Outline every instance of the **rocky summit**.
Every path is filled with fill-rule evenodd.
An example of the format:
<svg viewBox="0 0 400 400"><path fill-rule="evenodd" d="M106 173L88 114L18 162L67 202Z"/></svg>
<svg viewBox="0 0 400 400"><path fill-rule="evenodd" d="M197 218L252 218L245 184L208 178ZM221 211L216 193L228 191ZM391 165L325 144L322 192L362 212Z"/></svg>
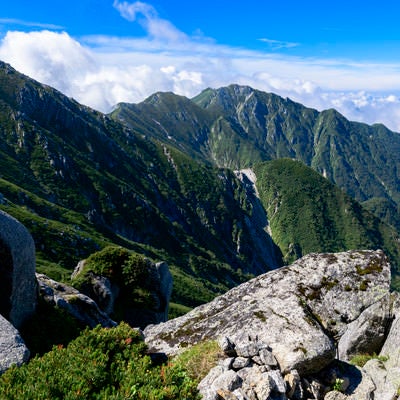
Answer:
<svg viewBox="0 0 400 400"><path fill-rule="evenodd" d="M378 250L306 255L290 266L266 273L233 289L209 303L198 307L186 315L162 324L147 327L145 331L146 342L153 351L176 354L186 347L204 340L218 340L226 358L208 374L199 387L205 399L320 399L333 388L340 389L338 395L345 393L353 399L372 399L373 393L377 388L374 377L344 361L357 354L378 354L387 337L393 319L396 315L395 305L399 295L390 293L390 266L384 253ZM385 377L399 370L398 360L389 365ZM339 360L339 354L343 356L343 360Z"/></svg>

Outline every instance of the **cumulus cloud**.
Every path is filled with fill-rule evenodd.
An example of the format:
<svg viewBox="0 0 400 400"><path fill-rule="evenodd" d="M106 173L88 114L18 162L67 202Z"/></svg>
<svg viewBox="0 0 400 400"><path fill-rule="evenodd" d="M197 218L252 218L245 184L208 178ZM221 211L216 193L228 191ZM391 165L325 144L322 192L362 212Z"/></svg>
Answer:
<svg viewBox="0 0 400 400"><path fill-rule="evenodd" d="M54 86L58 89L66 93L72 94L71 91L79 86L78 82L83 75L92 73L96 68L96 64L91 55L91 52L83 47L66 33L59 33L46 30L27 33L23 32L8 32L1 42L0 51L0 58L5 61L10 63L14 68L42 82Z"/></svg>
<svg viewBox="0 0 400 400"><path fill-rule="evenodd" d="M80 102L107 113L117 102L140 102L156 91L171 91L189 97L194 96L207 87L219 87L235 83L251 86L258 89L279 94L319 110L333 107L350 119L369 123L382 122L392 129L400 131L400 72L397 64L381 64L357 63L346 60L333 60L284 56L279 54L225 46L203 37L191 37L180 31L168 21L162 19L150 4L139 2L130 3L114 0L114 8L125 18L131 21L139 21L146 30L147 35L142 37L123 38L103 36L93 36L77 39L64 32L56 32L48 30L28 32L9 31L0 41L0 59L9 63L18 70L42 82L51 85Z"/></svg>

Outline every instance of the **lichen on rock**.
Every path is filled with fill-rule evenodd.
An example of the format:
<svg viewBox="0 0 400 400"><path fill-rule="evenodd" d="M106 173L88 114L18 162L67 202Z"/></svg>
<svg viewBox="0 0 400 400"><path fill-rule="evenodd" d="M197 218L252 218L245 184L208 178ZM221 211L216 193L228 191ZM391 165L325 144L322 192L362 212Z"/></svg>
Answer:
<svg viewBox="0 0 400 400"><path fill-rule="evenodd" d="M219 339L227 358L199 388L208 387L203 393L208 400L221 393L228 398L244 398L268 393L272 396L286 396L285 391L281 392L277 388L285 380L293 383L287 385L293 396L315 396L303 398L319 398L332 389L334 382L317 377L325 369L333 365L337 354L337 346L343 336L366 317L379 327L364 332L364 336L378 349L382 344L390 313L390 265L382 250L372 251L351 251L333 254L309 254L291 265L259 276L231 290L207 304L198 307L186 315L162 324L147 327L144 332L146 341L151 350L171 354L179 353L183 347L208 339ZM363 382L356 393L372 393L375 387L371 377L365 372L349 367ZM226 392L228 383L224 380L224 387L216 388L218 370L221 376L234 378L235 388L229 396ZM261 391L250 395L246 381L254 379L254 374L262 376L261 381L248 386ZM345 354L350 354L355 348L353 342L343 340L341 350ZM361 348L368 350L368 345L363 346L363 333L361 327L357 331ZM360 289L361 283L367 281L365 290ZM352 380L348 386L356 385ZM210 383L214 390L210 393ZM237 374L242 380L236 379Z"/></svg>

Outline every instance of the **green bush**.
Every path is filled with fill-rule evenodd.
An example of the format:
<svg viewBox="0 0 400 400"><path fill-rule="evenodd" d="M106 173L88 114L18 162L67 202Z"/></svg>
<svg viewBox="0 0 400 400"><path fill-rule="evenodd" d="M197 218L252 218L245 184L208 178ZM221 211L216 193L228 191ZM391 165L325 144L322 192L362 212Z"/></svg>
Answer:
<svg viewBox="0 0 400 400"><path fill-rule="evenodd" d="M73 282L75 286L81 287L89 278L90 273L92 273L106 277L116 284L122 287L127 287L134 288L146 286L150 286L151 282L150 275L151 261L147 258L137 253L132 252L122 247L108 246L103 249L90 255L86 261L83 270Z"/></svg>
<svg viewBox="0 0 400 400"><path fill-rule="evenodd" d="M100 251L93 254L87 259L83 268L79 275L72 282L73 286L90 297L94 295L91 282L92 274L99 275L106 277L114 284L118 286L119 290L118 296L114 305L114 311L111 316L114 320L119 321L125 320L130 322L132 326L139 326L144 327L147 322L143 318L143 313L137 317L127 317L127 310L153 311L157 311L160 305L157 296L160 289L160 285L156 275L153 264L149 259L140 254L128 250L122 247L109 246ZM134 318L134 322L133 320L126 318Z"/></svg>
<svg viewBox="0 0 400 400"><path fill-rule="evenodd" d="M42 357L36 357L27 364L20 367L13 367L0 377L0 399L20 399L70 399L136 399L157 400L180 399L197 399L197 381L193 380L186 371L181 363L175 363L171 362L165 365L154 365L146 351L146 347L139 333L131 328L126 324L122 323L118 327L106 329L98 327L92 330L86 330L66 347L60 345Z"/></svg>
<svg viewBox="0 0 400 400"><path fill-rule="evenodd" d="M128 260L131 254L127 249L120 247L108 246L101 250L90 255L87 259L83 270L78 279L86 280L88 273L93 272L96 274L104 276L118 284L123 283L122 271L122 267Z"/></svg>

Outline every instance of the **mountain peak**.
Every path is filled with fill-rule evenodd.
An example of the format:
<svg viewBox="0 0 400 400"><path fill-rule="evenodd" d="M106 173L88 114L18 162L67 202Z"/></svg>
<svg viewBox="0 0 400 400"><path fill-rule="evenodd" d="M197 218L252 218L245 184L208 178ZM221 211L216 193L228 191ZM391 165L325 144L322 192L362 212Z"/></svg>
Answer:
<svg viewBox="0 0 400 400"><path fill-rule="evenodd" d="M204 108L217 107L223 110L229 109L233 104L244 101L256 91L256 90L248 86L244 86L233 84L226 87L222 87L218 89L211 89L209 88L204 90L197 96L192 99L193 102Z"/></svg>
<svg viewBox="0 0 400 400"><path fill-rule="evenodd" d="M256 249L251 234L254 211L246 190L232 171L254 166L263 161L286 157L296 159L322 173L352 196L363 201L373 197L388 198L398 205L400 201L398 170L400 139L380 131L348 122L340 129L334 126L327 129L318 112L277 96L239 85L207 90L193 100L167 92L158 92L140 104L122 104L109 116L84 107L53 89L16 72L8 75L0 72L0 193L0 206L9 211L12 204L16 204L18 216L23 215L26 226L33 231L42 257L71 268L79 260L108 242L136 249L141 249L176 266L177 292L174 302L192 306L202 302L245 279L247 273L258 273L271 267ZM375 223L373 231L381 247L396 255L397 248L392 236L379 233L380 225ZM314 229L320 241L326 243L325 227ZM195 281L198 277L209 283L199 293ZM338 236L330 238L329 246L339 243ZM273 245L279 260L281 249ZM49 229L48 220L55 221ZM361 232L359 225L352 230Z"/></svg>

